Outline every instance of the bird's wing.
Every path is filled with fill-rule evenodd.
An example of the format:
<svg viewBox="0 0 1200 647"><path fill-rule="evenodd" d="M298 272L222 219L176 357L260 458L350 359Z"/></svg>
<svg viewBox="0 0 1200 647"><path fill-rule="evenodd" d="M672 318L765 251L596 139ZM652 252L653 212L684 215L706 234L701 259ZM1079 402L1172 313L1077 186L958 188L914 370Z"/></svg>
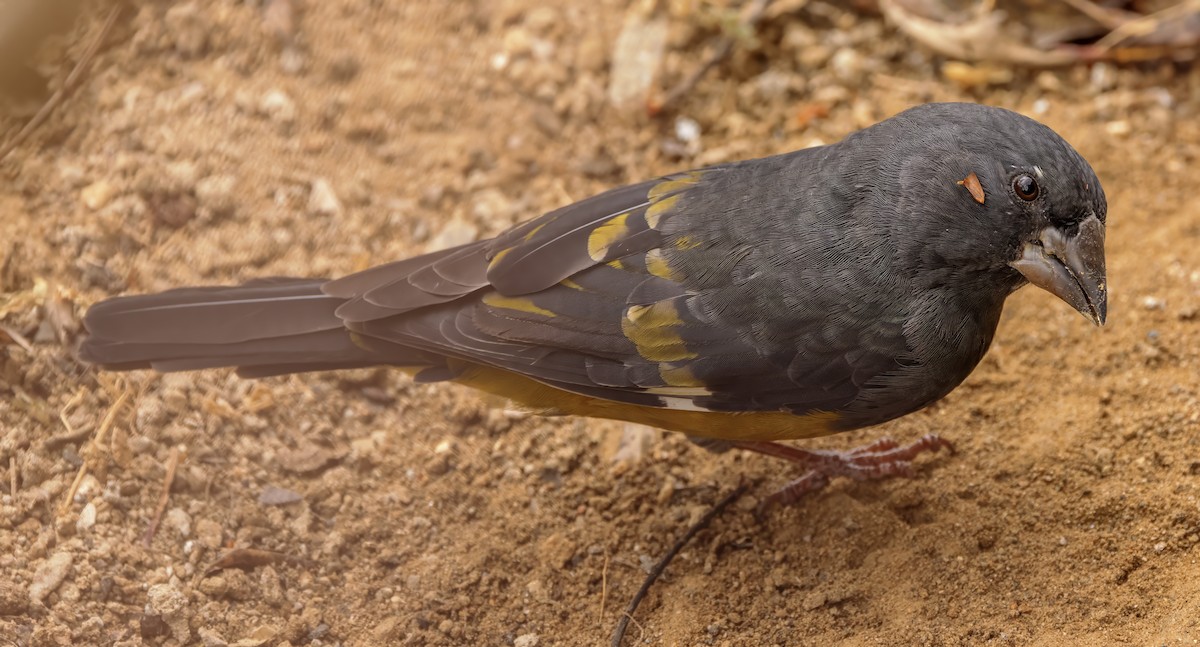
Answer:
<svg viewBox="0 0 1200 647"><path fill-rule="evenodd" d="M677 175L618 189L546 214L492 239L368 270L327 284L325 293L350 300L337 311L364 345L386 351L399 346L512 372L564 390L616 402L699 411L831 411L847 403L860 389L851 339L837 347L798 349L785 343L767 348L758 345L751 331L712 315L709 291L689 289L689 276L679 276L671 258L710 244L674 232L685 231L690 208L701 208L705 202L688 199L727 170L717 168ZM427 379L454 378L454 367L433 366L422 376ZM726 255L736 262L740 250L731 248Z"/></svg>

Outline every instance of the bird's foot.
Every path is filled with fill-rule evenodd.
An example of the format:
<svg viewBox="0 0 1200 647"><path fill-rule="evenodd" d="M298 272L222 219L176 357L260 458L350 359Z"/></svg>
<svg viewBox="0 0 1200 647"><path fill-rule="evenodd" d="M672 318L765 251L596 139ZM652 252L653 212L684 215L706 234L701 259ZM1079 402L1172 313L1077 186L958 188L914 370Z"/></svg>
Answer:
<svg viewBox="0 0 1200 647"><path fill-rule="evenodd" d="M760 510L775 504L793 504L810 493L824 488L833 477L843 476L857 480L875 480L899 476L912 476L911 461L921 453L938 451L944 448L953 453L954 447L950 442L935 434L928 434L907 445L901 445L892 439L885 437L865 446L845 451L829 450L807 450L768 441L730 441L731 446L788 460L807 470L805 474L787 484L764 500Z"/></svg>

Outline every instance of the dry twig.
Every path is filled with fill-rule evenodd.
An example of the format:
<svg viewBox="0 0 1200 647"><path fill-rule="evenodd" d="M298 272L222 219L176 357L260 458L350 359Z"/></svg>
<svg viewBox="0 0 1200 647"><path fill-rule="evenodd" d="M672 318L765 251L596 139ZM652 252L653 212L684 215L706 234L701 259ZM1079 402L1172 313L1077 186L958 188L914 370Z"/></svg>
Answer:
<svg viewBox="0 0 1200 647"><path fill-rule="evenodd" d="M172 447L168 461L158 504L154 515L144 536L143 544L146 549L151 547L153 538L159 525L169 499L170 489L173 483L178 466L185 454L181 447Z"/></svg>
<svg viewBox="0 0 1200 647"><path fill-rule="evenodd" d="M606 550L602 571L602 585L600 607L598 622L602 626L606 607L607 591L607 576L610 557Z"/></svg>
<svg viewBox="0 0 1200 647"><path fill-rule="evenodd" d="M712 69L727 58L732 52L736 40L735 35L725 35L717 45L713 52L700 66L668 92L662 100L651 105L649 110L653 114L659 114L667 110L692 91L699 81ZM741 20L739 31L744 32L753 30L761 19L772 0L752 0Z"/></svg>
<svg viewBox="0 0 1200 647"><path fill-rule="evenodd" d="M1161 46L1166 47L1195 45L1200 39L1200 33L1188 32L1178 29L1172 30L1172 26L1182 25L1190 14L1200 12L1200 0L1186 0L1175 5L1154 13L1124 22L1098 41L1095 46L1099 52L1107 52L1126 42L1132 42L1137 45Z"/></svg>
<svg viewBox="0 0 1200 647"><path fill-rule="evenodd" d="M129 391L122 392L117 400L109 409L97 430L90 447L99 448L115 423L117 415L129 397ZM88 461L85 459L59 507L58 515L62 515L67 512L81 483L88 472ZM76 395L60 413L60 417L70 433L73 429L67 419L67 410L74 407L82 399Z"/></svg>
<svg viewBox="0 0 1200 647"><path fill-rule="evenodd" d="M994 0L983 1L973 18L958 24L945 23L923 17L907 9L901 0L879 0L880 9L886 17L908 36L938 53L951 58L970 61L996 61L1035 67L1050 67L1071 64L1083 60L1082 54L1074 49L1041 50L1015 41L1005 36L999 28L1004 16L994 10Z"/></svg>
<svg viewBox="0 0 1200 647"><path fill-rule="evenodd" d="M1137 14L1114 8L1104 7L1096 4L1090 0L1059 0L1084 15L1110 30L1115 30L1130 20L1136 18Z"/></svg>
<svg viewBox="0 0 1200 647"><path fill-rule="evenodd" d="M659 579L669 564L680 550L699 532L708 526L722 511L741 497L748 489L748 485L743 483L713 506L709 511L687 530L683 536L679 538L658 563L651 569L643 583L626 608L613 634L611 642L612 647L620 647L629 622L633 621L637 624L632 615L645 597L653 583Z"/></svg>

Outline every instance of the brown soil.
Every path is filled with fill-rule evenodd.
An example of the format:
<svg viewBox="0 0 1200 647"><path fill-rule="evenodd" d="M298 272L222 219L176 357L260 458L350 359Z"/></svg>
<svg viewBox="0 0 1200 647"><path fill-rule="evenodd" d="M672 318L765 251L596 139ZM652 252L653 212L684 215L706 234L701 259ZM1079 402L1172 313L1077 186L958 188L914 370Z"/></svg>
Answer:
<svg viewBox="0 0 1200 647"><path fill-rule="evenodd" d="M385 644L602 645L645 571L697 517L744 478L754 492L686 547L637 613L628 644L705 645L878 644L1178 644L1200 641L1200 386L1200 205L1195 188L1200 141L1200 71L1170 64L1014 72L998 86L967 90L943 78L940 63L879 19L819 2L766 21L755 45L741 47L678 105L702 132L692 150L677 141L675 116L608 105L609 64L628 9L622 1L310 2L287 23L279 1L147 4L124 14L77 90L3 165L0 202L0 565L0 644L380 645ZM849 447L889 434L903 440L936 430L958 444L959 454L921 459L916 479L876 483L844 482L756 523L754 500L795 474L765 457L708 453L669 433L614 460L624 429L606 421L536 419L507 414L459 386L415 386L395 372L373 370L242 382L226 371L165 376L96 374L73 360L70 341L85 306L112 294L272 275L338 275L421 250L481 236L613 185L683 168L828 142L908 106L932 100L975 100L1032 114L1062 133L1095 165L1109 195L1110 325L1100 330L1048 295L1026 289L1011 299L992 351L967 383L933 408L880 428L809 442L816 447ZM669 87L705 57L715 27L698 16L671 22L660 87ZM42 68L59 80L98 30L105 8L85 5L86 19L42 54ZM270 564L209 571L232 546L286 555ZM184 454L153 542L143 547L173 452ZM101 422L123 392L132 397L110 428ZM90 467L73 498L60 510L83 461ZM0 125L12 133L29 115L13 111Z"/></svg>

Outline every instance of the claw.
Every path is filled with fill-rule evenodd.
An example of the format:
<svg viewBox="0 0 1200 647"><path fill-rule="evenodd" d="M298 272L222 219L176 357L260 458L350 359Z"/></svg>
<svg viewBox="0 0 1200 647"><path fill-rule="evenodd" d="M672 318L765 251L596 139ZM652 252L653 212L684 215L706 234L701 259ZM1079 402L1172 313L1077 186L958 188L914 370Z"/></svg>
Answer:
<svg viewBox="0 0 1200 647"><path fill-rule="evenodd" d="M889 437L885 437L865 446L845 451L817 450L805 450L773 442L759 441L733 441L729 445L785 459L808 470L804 475L788 483L765 499L759 507L759 515L775 504L789 505L797 502L808 494L825 488L833 477L842 476L857 480L877 480L899 476L909 477L913 475L912 460L922 453L928 452L935 453L944 448L951 453L955 452L954 445L936 434L929 434L907 445L901 445Z"/></svg>

